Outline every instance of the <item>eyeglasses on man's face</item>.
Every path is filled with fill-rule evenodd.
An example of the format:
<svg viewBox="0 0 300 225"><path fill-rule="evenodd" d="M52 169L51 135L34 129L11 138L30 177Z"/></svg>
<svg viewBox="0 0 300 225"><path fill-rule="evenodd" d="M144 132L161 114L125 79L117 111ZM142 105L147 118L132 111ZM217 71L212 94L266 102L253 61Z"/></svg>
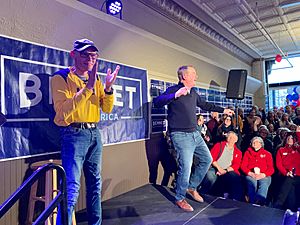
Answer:
<svg viewBox="0 0 300 225"><path fill-rule="evenodd" d="M83 51L85 52L79 52L81 58L85 59L90 58L94 60L98 58L99 56L99 54L95 52L89 52Z"/></svg>

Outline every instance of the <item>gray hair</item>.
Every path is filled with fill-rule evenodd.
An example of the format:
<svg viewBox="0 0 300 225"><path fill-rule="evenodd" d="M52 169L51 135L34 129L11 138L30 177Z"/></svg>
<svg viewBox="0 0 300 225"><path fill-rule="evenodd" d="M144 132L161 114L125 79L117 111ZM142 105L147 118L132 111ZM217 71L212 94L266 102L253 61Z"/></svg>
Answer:
<svg viewBox="0 0 300 225"><path fill-rule="evenodd" d="M256 140L258 140L262 146L263 149L264 147L264 142L262 138L257 136L256 136L252 138L251 141L251 145L252 147L252 143Z"/></svg>
<svg viewBox="0 0 300 225"><path fill-rule="evenodd" d="M228 140L229 135L232 134L234 134L238 139L238 137L237 133L233 131L229 131L226 135L226 140Z"/></svg>
<svg viewBox="0 0 300 225"><path fill-rule="evenodd" d="M195 68L191 65L186 65L179 67L177 71L177 73L179 81L180 81L184 80L183 76L185 71L190 67Z"/></svg>

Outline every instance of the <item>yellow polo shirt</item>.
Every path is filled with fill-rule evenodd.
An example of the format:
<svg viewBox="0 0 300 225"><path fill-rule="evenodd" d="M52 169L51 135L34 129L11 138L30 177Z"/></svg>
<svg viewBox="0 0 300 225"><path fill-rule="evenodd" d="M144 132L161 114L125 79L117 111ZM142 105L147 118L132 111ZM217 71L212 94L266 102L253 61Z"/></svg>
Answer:
<svg viewBox="0 0 300 225"><path fill-rule="evenodd" d="M106 113L110 113L113 108L113 100L114 98L112 94L105 94L103 85L100 79L97 80L95 86L93 90L88 89L83 81L75 74L69 68L58 71L52 78L51 81L51 88L54 107L56 114L54 120L55 124L59 126L67 126L72 123L85 122L99 122L100 118L100 110Z"/></svg>

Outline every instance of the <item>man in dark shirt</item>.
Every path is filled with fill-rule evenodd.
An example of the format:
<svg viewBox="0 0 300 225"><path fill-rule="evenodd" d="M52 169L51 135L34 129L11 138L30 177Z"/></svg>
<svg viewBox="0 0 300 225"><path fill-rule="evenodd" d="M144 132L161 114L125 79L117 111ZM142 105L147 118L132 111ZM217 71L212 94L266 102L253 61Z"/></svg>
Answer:
<svg viewBox="0 0 300 225"><path fill-rule="evenodd" d="M168 129L175 149L177 154L178 166L178 177L176 181L176 186L175 195L176 205L185 211L193 211L192 206L186 202L185 198L186 192L195 200L199 202L203 202L203 198L199 194L196 189L203 179L212 162L212 158L208 148L200 134L196 129L197 125L196 112L196 106L200 107L205 110L209 111L222 112L231 115L235 112L231 110L220 107L201 99L194 88L197 77L196 71L193 66L181 66L177 71L179 82L178 84L168 88L163 94L154 99L154 103L158 108L168 104ZM191 169L194 155L199 159L195 164L193 173L191 175Z"/></svg>

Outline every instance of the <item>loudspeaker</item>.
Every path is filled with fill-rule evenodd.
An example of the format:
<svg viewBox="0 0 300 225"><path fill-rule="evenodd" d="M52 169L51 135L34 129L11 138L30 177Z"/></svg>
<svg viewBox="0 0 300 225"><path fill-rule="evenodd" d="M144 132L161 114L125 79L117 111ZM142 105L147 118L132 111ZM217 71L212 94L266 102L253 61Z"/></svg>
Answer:
<svg viewBox="0 0 300 225"><path fill-rule="evenodd" d="M229 73L227 85L226 98L233 99L240 99L238 100L244 99L245 90L247 78L247 70L243 70L239 69L240 70L230 70Z"/></svg>

